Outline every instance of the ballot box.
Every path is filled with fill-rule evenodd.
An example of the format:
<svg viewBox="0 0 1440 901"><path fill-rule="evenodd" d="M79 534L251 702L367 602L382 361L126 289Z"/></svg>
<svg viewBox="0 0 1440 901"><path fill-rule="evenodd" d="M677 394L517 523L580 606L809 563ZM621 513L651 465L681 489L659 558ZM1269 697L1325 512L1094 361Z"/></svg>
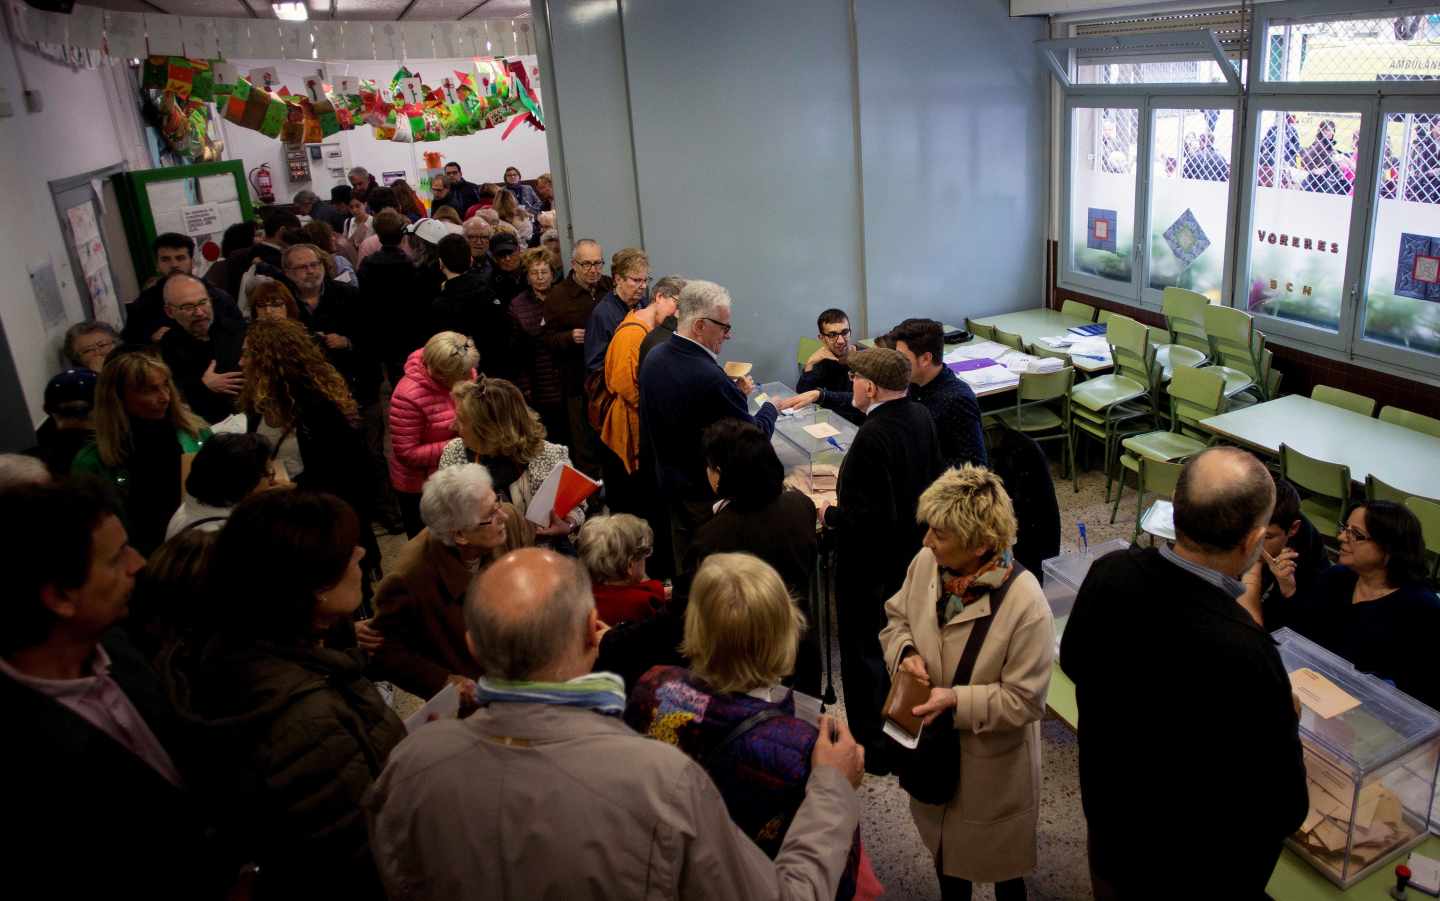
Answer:
<svg viewBox="0 0 1440 901"><path fill-rule="evenodd" d="M858 431L857 427L835 412L812 405L800 409L793 415L782 415L776 421L774 443L786 472L786 483L808 495L818 503L823 500L834 502L840 467Z"/></svg>
<svg viewBox="0 0 1440 901"><path fill-rule="evenodd" d="M1300 730L1310 807L1302 827L1286 841L1296 853L1342 889L1386 866L1428 836L1440 753L1440 714L1376 677L1356 671L1348 662L1288 628L1273 634L1300 707Z"/></svg>
<svg viewBox="0 0 1440 901"><path fill-rule="evenodd" d="M1084 550L1063 554L1044 560L1042 566L1045 595L1052 611L1058 655L1059 643L1079 589L1094 561L1112 552L1128 548L1131 542L1117 537Z"/></svg>

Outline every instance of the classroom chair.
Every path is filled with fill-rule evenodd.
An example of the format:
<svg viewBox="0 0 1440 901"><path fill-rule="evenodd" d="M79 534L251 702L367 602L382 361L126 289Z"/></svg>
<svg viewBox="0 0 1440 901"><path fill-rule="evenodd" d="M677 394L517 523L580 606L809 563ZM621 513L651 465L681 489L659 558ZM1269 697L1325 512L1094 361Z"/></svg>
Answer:
<svg viewBox="0 0 1440 901"><path fill-rule="evenodd" d="M1153 418L1155 405L1152 393L1157 383L1147 328L1130 317L1115 315L1108 321L1107 336L1114 364L1113 372L1092 378L1074 386L1070 391L1072 432L1075 438L1083 433L1101 441L1104 449L1104 465L1107 480L1105 498L1109 502L1110 481L1113 477L1113 454L1120 438L1146 431L1150 426L1139 421ZM1073 467L1074 489L1078 493L1078 467Z"/></svg>
<svg viewBox="0 0 1440 901"><path fill-rule="evenodd" d="M1088 322L1094 322L1096 317L1097 309L1090 305L1073 300L1064 300L1060 311L1064 315L1082 319Z"/></svg>
<svg viewBox="0 0 1440 901"><path fill-rule="evenodd" d="M1108 323L1114 316L1119 315L1108 309L1099 309L1097 314L1096 321L1099 323Z"/></svg>
<svg viewBox="0 0 1440 901"><path fill-rule="evenodd" d="M1440 577L1440 501L1416 497L1410 497L1405 500L1404 504L1420 521L1424 543L1427 553L1435 558L1430 573L1432 581Z"/></svg>
<svg viewBox="0 0 1440 901"><path fill-rule="evenodd" d="M1025 352L1025 346L1022 336L1016 333L1007 332L997 327L993 331L993 340L998 343L1023 353Z"/></svg>
<svg viewBox="0 0 1440 901"><path fill-rule="evenodd" d="M1366 477L1366 498L1371 501L1380 500L1403 504L1408 497L1413 496L1407 492L1390 485L1371 474Z"/></svg>
<svg viewBox="0 0 1440 901"><path fill-rule="evenodd" d="M1214 436L1199 426L1200 420L1225 412L1224 378L1212 368L1182 367L1176 370L1169 385L1170 407L1170 429L1134 435L1121 440L1122 453L1117 481L1117 490L1110 523L1115 521L1124 486L1125 469L1139 473L1141 458L1164 463L1181 461L1202 451L1213 443Z"/></svg>
<svg viewBox="0 0 1440 901"><path fill-rule="evenodd" d="M1162 496L1168 500L1172 499L1183 465L1182 463L1156 461L1141 457L1138 462L1136 515L1132 536L1132 544L1138 541L1142 528L1141 523L1143 515L1145 494L1149 493Z"/></svg>
<svg viewBox="0 0 1440 901"><path fill-rule="evenodd" d="M1376 403L1374 399L1355 393L1324 385L1316 385L1312 390L1311 399L1334 406L1340 407L1362 415L1368 417L1372 416Z"/></svg>
<svg viewBox="0 0 1440 901"><path fill-rule="evenodd" d="M1054 440L1064 441L1062 457L1064 464L1074 469L1074 446L1070 423L1069 393L1074 383L1074 368L1067 366L1058 371L1045 373L1021 372L1014 409L1000 410L993 416L1007 428L1027 434L1038 443Z"/></svg>
<svg viewBox="0 0 1440 901"><path fill-rule="evenodd" d="M1071 360L1069 353L1064 350L1046 347L1043 343L1037 341L1028 345L1025 352L1032 356L1043 358L1053 358L1065 361L1068 366Z"/></svg>
<svg viewBox="0 0 1440 901"><path fill-rule="evenodd" d="M994 340L996 329L994 325L984 324L980 323L967 317L965 320L965 328L978 338L988 340Z"/></svg>
<svg viewBox="0 0 1440 901"><path fill-rule="evenodd" d="M1385 406L1380 411L1378 419L1435 437L1440 437L1440 419L1433 418L1394 406Z"/></svg>
<svg viewBox="0 0 1440 901"><path fill-rule="evenodd" d="M797 344L797 349L796 353L797 361L797 372L803 374L805 364L809 359L811 355L821 347L821 341L817 338L810 337L800 338Z"/></svg>
<svg viewBox="0 0 1440 901"><path fill-rule="evenodd" d="M1162 293L1162 313L1171 336L1171 344L1178 344L1199 352L1208 358L1209 342L1205 329L1204 310L1211 305L1208 299L1199 293L1176 287L1166 287Z"/></svg>
<svg viewBox="0 0 1440 901"><path fill-rule="evenodd" d="M1227 398L1252 389L1258 391L1262 400L1268 400L1268 388L1264 382L1262 354L1264 347L1263 335L1254 329L1253 316L1235 308L1207 304L1203 316L1213 366L1225 377Z"/></svg>
<svg viewBox="0 0 1440 901"><path fill-rule="evenodd" d="M1299 488L1311 494L1307 497L1302 495L1301 510L1321 534L1330 538L1336 538L1340 524L1348 513L1351 479L1348 466L1308 457L1282 443L1280 447L1281 475Z"/></svg>

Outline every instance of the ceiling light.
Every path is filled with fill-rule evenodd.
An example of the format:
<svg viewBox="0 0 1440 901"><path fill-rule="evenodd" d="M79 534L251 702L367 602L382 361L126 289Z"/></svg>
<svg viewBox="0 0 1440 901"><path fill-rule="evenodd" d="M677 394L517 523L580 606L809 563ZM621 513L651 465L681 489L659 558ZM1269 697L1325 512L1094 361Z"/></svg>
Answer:
<svg viewBox="0 0 1440 901"><path fill-rule="evenodd" d="M276 17L283 20L303 21L308 19L308 10L305 2L275 2L271 4Z"/></svg>

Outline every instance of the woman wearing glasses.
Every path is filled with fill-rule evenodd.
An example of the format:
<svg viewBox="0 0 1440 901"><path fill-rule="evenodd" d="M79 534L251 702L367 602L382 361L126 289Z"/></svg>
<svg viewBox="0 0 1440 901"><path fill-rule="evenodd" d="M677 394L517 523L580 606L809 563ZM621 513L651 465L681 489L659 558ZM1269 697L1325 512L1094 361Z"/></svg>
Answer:
<svg viewBox="0 0 1440 901"><path fill-rule="evenodd" d="M1425 584L1425 552L1419 520L1405 506L1387 501L1371 501L1355 506L1339 532L1339 564L1323 572L1308 589L1296 595L1289 620L1295 629L1352 663L1358 669L1381 677L1430 706L1440 708L1440 670L1434 666L1434 650L1440 638L1440 600Z"/></svg>

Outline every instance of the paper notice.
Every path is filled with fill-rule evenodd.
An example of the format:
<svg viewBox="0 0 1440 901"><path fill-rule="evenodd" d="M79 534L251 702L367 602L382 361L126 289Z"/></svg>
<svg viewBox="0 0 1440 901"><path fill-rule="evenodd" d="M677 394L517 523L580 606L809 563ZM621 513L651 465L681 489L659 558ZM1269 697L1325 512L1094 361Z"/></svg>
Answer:
<svg viewBox="0 0 1440 901"><path fill-rule="evenodd" d="M216 231L220 220L219 212L216 204L200 204L182 207L180 212L184 223L184 234L192 237L211 234Z"/></svg>
<svg viewBox="0 0 1440 901"><path fill-rule="evenodd" d="M1323 719L1330 719L1360 705L1360 701L1346 693L1332 682L1320 674L1308 668L1303 667L1289 674L1292 687L1302 704L1309 708Z"/></svg>
<svg viewBox="0 0 1440 901"><path fill-rule="evenodd" d="M823 440L834 436L840 434L840 431L830 424L825 422L821 422L802 427L805 432L818 440Z"/></svg>
<svg viewBox="0 0 1440 901"><path fill-rule="evenodd" d="M418 710L403 722L408 733L413 731L434 720L456 718L459 712L460 693L456 684L448 683L445 688L430 699Z"/></svg>

